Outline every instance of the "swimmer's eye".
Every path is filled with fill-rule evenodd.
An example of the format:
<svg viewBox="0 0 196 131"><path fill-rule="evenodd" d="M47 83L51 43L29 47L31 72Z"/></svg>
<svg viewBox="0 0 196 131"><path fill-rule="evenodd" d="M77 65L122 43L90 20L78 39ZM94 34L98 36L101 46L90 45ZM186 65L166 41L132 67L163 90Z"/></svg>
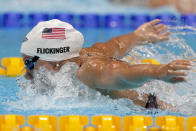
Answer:
<svg viewBox="0 0 196 131"><path fill-rule="evenodd" d="M36 63L39 58L38 56L34 56L34 57L29 58L24 61L24 63L27 69L28 68L30 70L34 69Z"/></svg>

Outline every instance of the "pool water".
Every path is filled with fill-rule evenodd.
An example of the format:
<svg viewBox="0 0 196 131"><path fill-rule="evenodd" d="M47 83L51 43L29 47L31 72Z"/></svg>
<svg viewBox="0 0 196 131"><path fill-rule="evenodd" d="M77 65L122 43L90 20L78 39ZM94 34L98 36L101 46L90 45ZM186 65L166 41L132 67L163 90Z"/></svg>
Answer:
<svg viewBox="0 0 196 131"><path fill-rule="evenodd" d="M0 77L0 114L19 114L27 116L30 115L42 114L55 115L57 116L75 114L93 116L91 115L105 114L118 115L120 116L137 114L144 115L178 115L187 116L196 114L196 95L195 74L192 70L187 77L189 83L182 83L174 85L155 80L144 85L136 90L141 93L154 93L161 99L177 107L175 112L169 111L152 110L150 111L138 106L134 104L128 99L120 99L114 100L106 96L101 95L100 93L92 89L90 89L83 84L76 78L75 73L77 69L76 65L72 63L67 63L60 72L53 75L46 73L45 69L41 69L39 76L45 76L46 81L50 82L50 86L46 89L45 85L40 85L39 80L34 86L28 81L23 78L23 76L16 78L6 78ZM187 27L171 27L170 29L172 32L169 41L159 43L155 45L151 44L134 48L128 55L131 56L143 58L153 58L163 64L175 59L191 59L195 58L196 45L195 44L196 39L195 35L196 35L195 29L191 27L187 29ZM18 29L0 29L0 36L1 41L0 48L0 60L4 57L20 56L20 46L25 36L30 30L30 28L22 28ZM90 46L96 42L103 42L108 40L113 37L131 32L131 29L102 29L104 28L94 29L91 28L87 29L79 29L83 34L85 38L85 42L84 47Z"/></svg>

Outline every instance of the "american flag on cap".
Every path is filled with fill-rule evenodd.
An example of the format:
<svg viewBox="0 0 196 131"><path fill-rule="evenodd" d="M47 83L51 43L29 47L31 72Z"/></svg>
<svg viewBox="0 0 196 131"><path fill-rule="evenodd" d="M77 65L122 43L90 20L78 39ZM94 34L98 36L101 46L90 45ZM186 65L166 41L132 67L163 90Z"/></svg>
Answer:
<svg viewBox="0 0 196 131"><path fill-rule="evenodd" d="M65 28L44 28L44 30L42 32L42 38L45 39L65 39L66 38L65 33Z"/></svg>

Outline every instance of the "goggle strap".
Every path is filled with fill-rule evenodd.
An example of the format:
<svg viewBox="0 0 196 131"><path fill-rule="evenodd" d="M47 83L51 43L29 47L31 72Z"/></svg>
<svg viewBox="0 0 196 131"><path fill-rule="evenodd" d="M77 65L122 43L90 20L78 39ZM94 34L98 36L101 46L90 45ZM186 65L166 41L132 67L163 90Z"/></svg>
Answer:
<svg viewBox="0 0 196 131"><path fill-rule="evenodd" d="M40 57L36 56L35 55L32 59L32 62L36 62Z"/></svg>

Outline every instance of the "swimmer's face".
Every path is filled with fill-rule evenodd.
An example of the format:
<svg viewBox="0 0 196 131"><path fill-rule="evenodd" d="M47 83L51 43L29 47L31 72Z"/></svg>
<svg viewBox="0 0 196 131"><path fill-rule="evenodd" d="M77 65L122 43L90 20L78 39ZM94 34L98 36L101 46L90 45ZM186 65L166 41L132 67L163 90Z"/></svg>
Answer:
<svg viewBox="0 0 196 131"><path fill-rule="evenodd" d="M38 59L36 63L37 64L35 64L33 69L28 69L27 67L26 71L27 69L25 76L25 78L29 79L33 79L33 71L36 70L37 70L41 67L45 68L46 69L51 72L58 72L60 69L62 65L66 63L66 60L64 61L53 62L49 61L42 60ZM23 61L27 60L28 59L32 58L32 56L22 55L23 57Z"/></svg>

